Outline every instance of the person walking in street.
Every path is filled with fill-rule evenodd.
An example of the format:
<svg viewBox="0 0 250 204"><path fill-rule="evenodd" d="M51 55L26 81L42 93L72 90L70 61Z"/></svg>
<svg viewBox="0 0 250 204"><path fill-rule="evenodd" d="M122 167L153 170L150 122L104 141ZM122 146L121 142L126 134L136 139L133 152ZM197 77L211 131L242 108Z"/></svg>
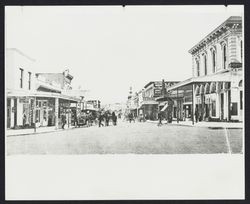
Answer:
<svg viewBox="0 0 250 204"><path fill-rule="evenodd" d="M158 114L158 118L159 122L158 121L158 126L161 126L162 124L162 118L163 116L161 110Z"/></svg>
<svg viewBox="0 0 250 204"><path fill-rule="evenodd" d="M109 126L109 114L107 110L104 115L105 121L105 125L108 126Z"/></svg>
<svg viewBox="0 0 250 204"><path fill-rule="evenodd" d="M117 115L116 117L115 112L112 112L112 117L113 125L116 126L117 124Z"/></svg>
<svg viewBox="0 0 250 204"><path fill-rule="evenodd" d="M103 115L100 111L98 118L99 127L104 126L104 124L102 124L103 119Z"/></svg>
<svg viewBox="0 0 250 204"><path fill-rule="evenodd" d="M133 115L131 114L133 113L129 113L128 116L130 124L131 123Z"/></svg>
<svg viewBox="0 0 250 204"><path fill-rule="evenodd" d="M62 113L61 117L62 125L62 129L66 129L64 127L66 123L66 117L65 113Z"/></svg>

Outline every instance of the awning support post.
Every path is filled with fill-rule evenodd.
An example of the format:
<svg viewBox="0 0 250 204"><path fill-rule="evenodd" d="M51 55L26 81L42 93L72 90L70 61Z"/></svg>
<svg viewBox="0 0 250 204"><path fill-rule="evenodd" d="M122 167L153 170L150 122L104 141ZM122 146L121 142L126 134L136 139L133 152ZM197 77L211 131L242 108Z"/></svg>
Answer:
<svg viewBox="0 0 250 204"><path fill-rule="evenodd" d="M195 87L193 83L192 85L192 125L194 125L194 118L195 110L195 106L194 99L195 101L194 96L194 89Z"/></svg>
<svg viewBox="0 0 250 204"><path fill-rule="evenodd" d="M34 115L33 113L34 117L34 131L36 134L36 96L34 99Z"/></svg>
<svg viewBox="0 0 250 204"><path fill-rule="evenodd" d="M59 119L58 117L59 113L59 98L55 98L55 128L58 129L58 125Z"/></svg>

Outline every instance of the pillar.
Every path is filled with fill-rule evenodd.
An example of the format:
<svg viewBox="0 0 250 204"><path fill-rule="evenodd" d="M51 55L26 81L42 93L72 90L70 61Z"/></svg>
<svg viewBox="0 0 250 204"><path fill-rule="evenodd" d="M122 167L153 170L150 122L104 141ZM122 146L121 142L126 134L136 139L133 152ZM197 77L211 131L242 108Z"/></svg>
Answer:
<svg viewBox="0 0 250 204"><path fill-rule="evenodd" d="M55 128L58 129L59 117L59 98L55 98Z"/></svg>
<svg viewBox="0 0 250 204"><path fill-rule="evenodd" d="M192 84L192 111L191 109L192 113L192 123L194 126L194 122L195 116L194 117L195 111L195 86L196 85Z"/></svg>

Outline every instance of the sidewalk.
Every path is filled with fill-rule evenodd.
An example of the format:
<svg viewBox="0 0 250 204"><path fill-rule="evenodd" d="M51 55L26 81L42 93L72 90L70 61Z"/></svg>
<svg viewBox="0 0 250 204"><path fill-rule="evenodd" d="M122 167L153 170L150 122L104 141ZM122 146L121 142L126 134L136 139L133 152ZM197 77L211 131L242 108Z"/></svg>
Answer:
<svg viewBox="0 0 250 204"><path fill-rule="evenodd" d="M167 123L167 121L162 121L163 124L171 125L182 126L199 127L203 127L213 129L225 129L223 128L230 129L243 129L244 125L243 122L206 122L204 121L192 124L192 121L179 121L179 123L176 122L178 121L172 121L172 123ZM147 122L153 123L157 124L159 122L157 121L153 121L147 120Z"/></svg>
<svg viewBox="0 0 250 204"><path fill-rule="evenodd" d="M75 126L70 126L68 129L68 125L67 127L66 125L64 130L60 128L58 129L57 130L55 126L51 126L53 127L40 127L36 129L36 133L34 130L34 128L28 129L9 129L5 131L6 136L12 136L25 135L36 134L52 132L58 131L62 131L69 130L75 128Z"/></svg>

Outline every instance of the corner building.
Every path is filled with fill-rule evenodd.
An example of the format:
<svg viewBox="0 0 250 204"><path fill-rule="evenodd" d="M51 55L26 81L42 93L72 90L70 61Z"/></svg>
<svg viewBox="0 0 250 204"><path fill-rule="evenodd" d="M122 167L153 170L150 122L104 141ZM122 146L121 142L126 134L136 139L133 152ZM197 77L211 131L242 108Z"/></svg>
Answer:
<svg viewBox="0 0 250 204"><path fill-rule="evenodd" d="M194 115L196 109L198 113L200 121L204 120L211 121L242 121L243 111L243 90L242 83L243 78L242 74L243 54L242 23L242 18L239 16L232 16L224 22L189 50L189 52L192 56L192 78L183 81L169 88L168 91L172 91L177 89L182 90L186 90L188 86L192 93L192 118L194 121Z"/></svg>

